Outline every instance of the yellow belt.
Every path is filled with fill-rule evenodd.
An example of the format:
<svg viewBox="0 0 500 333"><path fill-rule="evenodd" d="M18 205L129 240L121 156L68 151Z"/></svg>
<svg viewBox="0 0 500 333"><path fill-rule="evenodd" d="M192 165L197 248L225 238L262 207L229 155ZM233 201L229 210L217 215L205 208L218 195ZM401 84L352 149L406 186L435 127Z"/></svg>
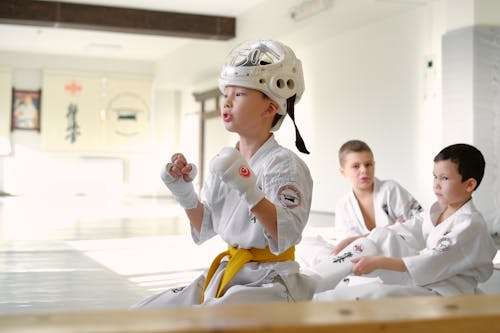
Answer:
<svg viewBox="0 0 500 333"><path fill-rule="evenodd" d="M254 248L248 249L236 248L228 245L228 250L221 253L214 259L208 271L206 280L205 281L201 298L201 304L204 300L204 293L219 265L221 261L224 257L228 256L229 260L224 272L217 291L216 297L221 297L222 292L229 282L237 273L242 267L245 264L252 261L257 262L272 262L294 260L294 255L295 247L292 247L279 255L275 255L269 250L269 246L263 249Z"/></svg>

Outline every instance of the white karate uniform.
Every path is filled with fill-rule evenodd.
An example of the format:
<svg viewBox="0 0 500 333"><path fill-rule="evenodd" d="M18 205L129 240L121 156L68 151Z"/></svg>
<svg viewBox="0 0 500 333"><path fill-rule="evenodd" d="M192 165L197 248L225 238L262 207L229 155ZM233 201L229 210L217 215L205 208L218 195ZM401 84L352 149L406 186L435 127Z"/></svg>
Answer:
<svg viewBox="0 0 500 333"><path fill-rule="evenodd" d="M267 199L275 204L277 212L278 242L270 237L237 192L213 174L209 174L202 190L201 200L204 206L203 220L200 233L192 227L191 234L195 243L200 244L218 234L229 245L236 248L253 248L264 249L267 245L273 254L280 254L299 243L304 228L308 219L311 203L313 182L307 165L292 151L279 145L272 136L259 149L248 163L257 178L257 185L265 194ZM274 301L302 301L312 299L315 288L315 280L299 272L299 264L294 260L276 262L250 262L244 265L230 282L221 296L217 299L215 295L227 261L222 261L210 282L204 294L204 305ZM187 306L199 304L206 273L186 287L171 289L138 303L135 307ZM207 262L207 268L212 263Z"/></svg>
<svg viewBox="0 0 500 333"><path fill-rule="evenodd" d="M307 269L316 265L330 256L336 242L352 236L358 236L370 233L367 228L357 200L352 190L342 198L338 202L335 209L335 224L337 235L335 240L326 240L321 236L305 238L301 244L297 247L297 254L299 261L303 267ZM418 201L405 189L395 181L391 180L379 180L375 177L374 182L373 198L375 215L375 222L377 227L383 227L394 224L398 218L403 221L411 218L423 210Z"/></svg>
<svg viewBox="0 0 500 333"><path fill-rule="evenodd" d="M383 227L394 224L396 220L405 221L411 218L422 211L422 208L418 201L405 189L400 184L393 180L379 180L375 177L374 181L373 200L375 216L375 221L376 227ZM339 232L338 240L369 233L367 228L358 202L352 190L337 202L335 210L335 224Z"/></svg>
<svg viewBox="0 0 500 333"><path fill-rule="evenodd" d="M409 271L403 273L386 270L376 270L367 276L378 276L383 283L377 282L349 287L349 278L345 279L335 289L316 294L314 299L320 301L367 299L395 296L450 295L473 294L479 292L477 288L479 282L485 282L493 273L493 259L496 254L497 250L483 217L476 209L471 199L452 215L438 225L434 225L445 208L438 203L434 203L429 212L424 212L412 219L401 224L396 224L387 228L375 228L367 237L375 242L381 255L392 257L401 257Z"/></svg>

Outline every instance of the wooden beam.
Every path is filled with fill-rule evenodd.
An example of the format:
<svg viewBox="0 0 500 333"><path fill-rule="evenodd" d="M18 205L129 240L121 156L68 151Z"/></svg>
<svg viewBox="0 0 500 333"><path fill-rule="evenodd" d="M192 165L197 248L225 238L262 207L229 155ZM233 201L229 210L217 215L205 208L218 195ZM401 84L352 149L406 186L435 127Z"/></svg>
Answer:
<svg viewBox="0 0 500 333"><path fill-rule="evenodd" d="M193 95L195 99L195 101L199 102L211 99L213 98L216 99L222 95L221 91L218 88L214 88L209 90L201 92L197 92L193 93Z"/></svg>
<svg viewBox="0 0 500 333"><path fill-rule="evenodd" d="M383 300L321 303L308 302L226 305L209 307L111 311L16 314L0 314L0 327L2 333L15 333L54 332L63 333L78 332L95 333L99 332L114 333L160 333L183 332L197 333L220 332L240 332L251 333L264 332L277 333L324 332L359 333L373 332L438 333L500 333L500 295L474 295L453 297L422 297L392 298Z"/></svg>
<svg viewBox="0 0 500 333"><path fill-rule="evenodd" d="M206 129L205 122L207 119L214 118L220 116L219 103L219 98L222 94L218 88L214 88L203 92L193 93L195 100L201 104L200 116L199 121L199 165L198 174L200 187L200 191L205 179L204 174L206 154L205 153ZM206 110L206 102L211 99L214 99L215 106L215 110Z"/></svg>
<svg viewBox="0 0 500 333"><path fill-rule="evenodd" d="M211 110L205 111L204 115L204 119L211 119L215 118L220 117L220 112L217 108L216 110Z"/></svg>
<svg viewBox="0 0 500 333"><path fill-rule="evenodd" d="M202 15L148 10L70 3L51 1L19 0L0 0L0 23L81 29L156 35L203 39L227 40L235 37L235 18L231 17Z"/></svg>

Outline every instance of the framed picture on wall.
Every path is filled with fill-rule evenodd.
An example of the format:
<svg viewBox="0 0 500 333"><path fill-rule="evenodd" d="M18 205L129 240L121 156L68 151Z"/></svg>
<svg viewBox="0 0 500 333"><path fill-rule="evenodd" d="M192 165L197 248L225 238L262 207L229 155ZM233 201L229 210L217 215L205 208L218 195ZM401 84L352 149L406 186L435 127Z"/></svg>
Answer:
<svg viewBox="0 0 500 333"><path fill-rule="evenodd" d="M40 131L40 117L41 113L40 109L41 105L41 90L34 91L24 90L18 90L13 87L12 96L12 107L11 130L21 129L19 130L36 130Z"/></svg>

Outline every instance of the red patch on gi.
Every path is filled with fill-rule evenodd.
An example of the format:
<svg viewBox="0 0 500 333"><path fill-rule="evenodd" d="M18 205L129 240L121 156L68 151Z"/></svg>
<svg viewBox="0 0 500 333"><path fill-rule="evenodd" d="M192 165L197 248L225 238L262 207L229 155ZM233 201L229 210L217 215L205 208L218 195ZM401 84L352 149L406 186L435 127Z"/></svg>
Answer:
<svg viewBox="0 0 500 333"><path fill-rule="evenodd" d="M362 245L358 244L354 245L354 251L357 253L362 253L364 250Z"/></svg>
<svg viewBox="0 0 500 333"><path fill-rule="evenodd" d="M248 178L246 177L250 177L251 173L249 169L243 166L239 168L239 174L243 177Z"/></svg>

